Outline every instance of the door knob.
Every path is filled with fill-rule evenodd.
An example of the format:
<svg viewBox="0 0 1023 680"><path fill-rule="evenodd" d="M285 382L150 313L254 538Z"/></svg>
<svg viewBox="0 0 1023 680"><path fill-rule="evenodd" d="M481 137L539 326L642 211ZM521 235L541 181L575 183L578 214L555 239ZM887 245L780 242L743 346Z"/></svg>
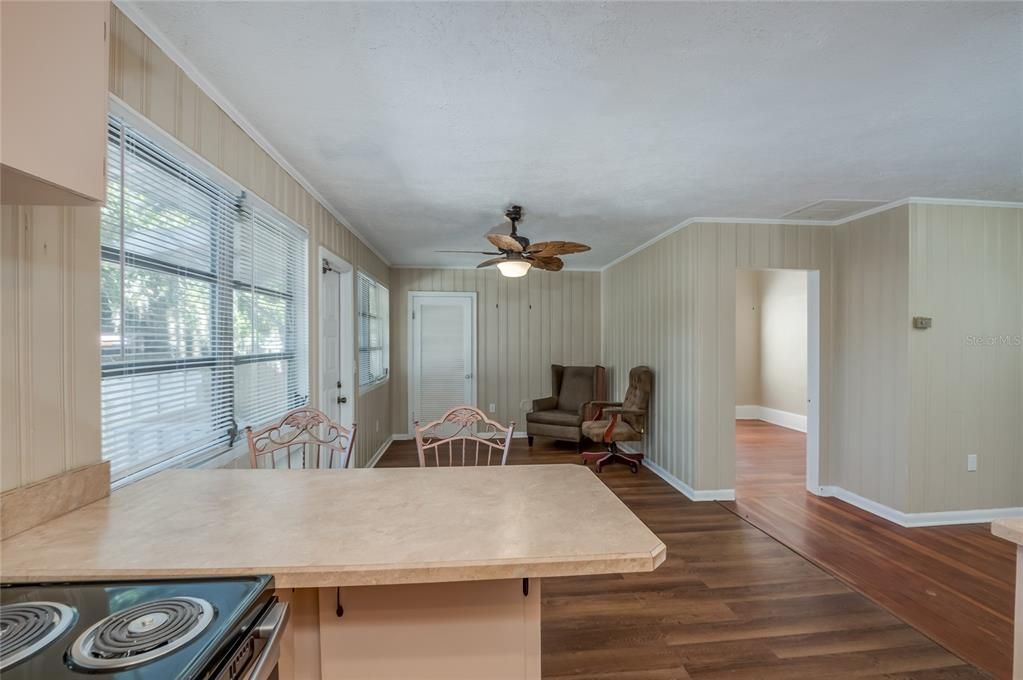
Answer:
<svg viewBox="0 0 1023 680"><path fill-rule="evenodd" d="M465 379L471 379L471 374L467 374L469 373L465 374Z"/></svg>
<svg viewBox="0 0 1023 680"><path fill-rule="evenodd" d="M343 396L339 396L338 398L337 396L337 403L340 404L346 404L347 402L347 397Z"/></svg>

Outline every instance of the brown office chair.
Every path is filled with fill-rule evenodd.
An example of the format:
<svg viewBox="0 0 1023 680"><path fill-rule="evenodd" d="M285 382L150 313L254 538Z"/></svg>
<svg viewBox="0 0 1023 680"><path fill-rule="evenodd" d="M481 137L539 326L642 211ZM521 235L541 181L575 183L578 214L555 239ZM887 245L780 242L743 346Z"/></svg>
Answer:
<svg viewBox="0 0 1023 680"><path fill-rule="evenodd" d="M605 369L601 366L564 366L555 364L551 366L552 378L552 396L534 400L532 409L527 415L527 432L528 444L532 447L534 436L542 436L578 443L580 452L583 439L581 426L584 421L593 417L593 412L586 407L595 400L606 399L605 384Z"/></svg>
<svg viewBox="0 0 1023 680"><path fill-rule="evenodd" d="M629 465L632 472L636 473L644 457L643 453L624 452L619 449L618 441L641 441L646 430L649 403L652 391L652 373L648 366L638 366L630 370L629 383L623 402L598 401L590 404L600 409L594 420L587 421L582 424L582 432L588 438L596 442L603 442L606 446L605 451L581 453L584 464L595 461L598 474L604 465L619 462Z"/></svg>

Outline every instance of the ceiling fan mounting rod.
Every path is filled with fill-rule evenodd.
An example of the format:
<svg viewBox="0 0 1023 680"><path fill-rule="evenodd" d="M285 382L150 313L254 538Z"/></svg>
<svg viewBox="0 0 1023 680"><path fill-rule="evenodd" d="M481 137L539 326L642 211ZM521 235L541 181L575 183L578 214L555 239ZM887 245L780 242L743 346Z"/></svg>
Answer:
<svg viewBox="0 0 1023 680"><path fill-rule="evenodd" d="M513 205L505 211L505 215L511 222L511 235L514 236L517 234L517 223L522 217L522 207L517 205Z"/></svg>

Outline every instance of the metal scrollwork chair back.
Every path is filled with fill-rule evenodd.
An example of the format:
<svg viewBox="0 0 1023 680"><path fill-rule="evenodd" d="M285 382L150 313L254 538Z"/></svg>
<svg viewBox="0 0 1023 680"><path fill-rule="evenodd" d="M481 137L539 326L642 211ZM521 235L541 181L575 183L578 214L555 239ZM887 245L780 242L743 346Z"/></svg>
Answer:
<svg viewBox="0 0 1023 680"><path fill-rule="evenodd" d="M506 427L488 418L482 411L470 406L459 406L449 410L439 419L420 428L418 420L414 424L420 466L454 466L505 465L515 422Z"/></svg>
<svg viewBox="0 0 1023 680"><path fill-rule="evenodd" d="M278 421L255 431L251 426L244 428L248 437L251 468L348 468L351 461L356 433L356 424L349 429L332 421L321 411L307 407L299 407L288 412Z"/></svg>

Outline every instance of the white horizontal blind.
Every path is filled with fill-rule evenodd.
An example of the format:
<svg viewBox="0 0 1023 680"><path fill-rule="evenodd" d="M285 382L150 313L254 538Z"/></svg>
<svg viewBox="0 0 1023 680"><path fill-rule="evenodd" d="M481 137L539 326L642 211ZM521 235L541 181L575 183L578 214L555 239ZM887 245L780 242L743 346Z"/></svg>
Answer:
<svg viewBox="0 0 1023 680"><path fill-rule="evenodd" d="M367 385L387 379L389 364L388 329L388 289L365 274L359 272L357 287L359 318L359 386Z"/></svg>
<svg viewBox="0 0 1023 680"><path fill-rule="evenodd" d="M436 298L421 298L415 307L418 318L418 334L416 352L416 386L415 417L424 425L440 418L451 408L473 403L468 391L471 369L471 346L467 344L468 308L464 299Z"/></svg>
<svg viewBox="0 0 1023 680"><path fill-rule="evenodd" d="M108 194L101 221L101 322L103 454L116 481L152 467L228 445L236 439L240 425L261 422L307 399L306 281L305 234L248 206L242 195L223 188L112 116L108 126Z"/></svg>
<svg viewBox="0 0 1023 680"><path fill-rule="evenodd" d="M241 212L242 221L236 233L236 269L233 296L234 318L234 417L241 427L265 423L285 410L306 403L308 391L308 357L306 281L306 240L294 226L265 213L245 208Z"/></svg>

